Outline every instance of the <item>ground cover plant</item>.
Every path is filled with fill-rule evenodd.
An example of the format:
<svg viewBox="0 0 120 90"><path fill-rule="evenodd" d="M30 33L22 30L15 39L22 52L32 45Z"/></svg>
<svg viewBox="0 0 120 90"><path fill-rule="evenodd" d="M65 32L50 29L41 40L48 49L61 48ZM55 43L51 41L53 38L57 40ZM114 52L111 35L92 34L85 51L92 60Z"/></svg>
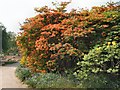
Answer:
<svg viewBox="0 0 120 90"><path fill-rule="evenodd" d="M67 77L64 77L59 74L49 73L32 73L29 69L24 67L25 66L19 65L16 70L16 76L23 82L29 86L27 87L34 88L75 88L77 85L74 80Z"/></svg>
<svg viewBox="0 0 120 90"><path fill-rule="evenodd" d="M97 7L93 7L90 11L88 10L83 10L79 11L73 10L70 13L66 12L65 7L71 2L63 2L55 9L50 9L46 6L41 8L35 8L35 10L40 13L37 16L30 18L27 19L21 27L21 31L22 29L24 31L18 35L17 40L17 44L22 54L22 58L20 62L24 67L29 69L33 76L32 78L26 80L26 83L36 88L44 87L48 87L49 85L48 84L52 85L56 81L52 80L51 82L47 82L46 81L47 85L41 83L45 80L45 77L48 81L52 79L53 75L58 81L60 80L56 77L59 77L59 75L66 76L70 73L72 72L75 76L75 77L82 82L80 82L81 84L77 86L80 87L97 87L105 87L106 83L103 82L109 82L110 80L109 76L115 77L119 78L120 70L120 48L119 50L120 44L119 40L120 36L120 12L118 11L120 8L119 6L115 6L114 4L110 4L106 6ZM91 82L91 77L94 83L94 80L99 80L97 81L101 83L95 84L95 86L91 85L91 83L84 83L84 81L86 82L89 78ZM37 77L38 78L36 80L34 76L34 73L40 73ZM115 86L115 87L116 88L120 87L119 81ZM101 74L106 75L106 77L104 78L100 78L99 77L103 76ZM68 80L69 85L72 87L71 81ZM114 88L111 84L112 80L108 86L111 86L110 88ZM59 79L62 79L63 81L67 81L63 77ZM61 83L57 83L54 87L56 87ZM98 77L94 78L95 75L98 75ZM53 3L53 5L57 5L57 3ZM41 73L42 73L43 76L41 76ZM40 84L36 83L40 82ZM101 84L101 86L99 85L98 84Z"/></svg>

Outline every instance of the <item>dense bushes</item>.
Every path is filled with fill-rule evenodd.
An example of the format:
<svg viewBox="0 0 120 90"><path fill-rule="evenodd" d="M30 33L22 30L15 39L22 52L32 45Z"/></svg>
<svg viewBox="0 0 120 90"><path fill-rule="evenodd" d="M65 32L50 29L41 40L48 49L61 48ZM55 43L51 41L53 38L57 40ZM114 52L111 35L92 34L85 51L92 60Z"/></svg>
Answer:
<svg viewBox="0 0 120 90"><path fill-rule="evenodd" d="M49 73L45 74L40 74L36 75L38 74L34 75L34 77L28 79L26 82L29 86L31 86L35 88L70 88L75 87L75 83L68 79L60 76L60 75Z"/></svg>
<svg viewBox="0 0 120 90"><path fill-rule="evenodd" d="M76 67L76 62L77 62L82 59L81 57L91 49L97 42L97 41L101 41L102 42L104 38L104 34L109 30L105 28L109 28L112 26L109 26L115 23L112 21L118 19L117 12L112 14L107 13L107 17L103 14L104 12L115 9L117 7L113 6L109 6L107 7L94 7L90 12L86 10L84 10L80 12L74 12L66 13L60 12L56 10L55 11L51 10L46 7L45 10L48 9L49 11L40 14L32 18L26 20L26 21L22 27L24 31L18 36L17 43L23 55L22 62L24 64L32 70L32 71L37 72L53 72L59 71L57 72L65 71L65 69L72 68Z"/></svg>
<svg viewBox="0 0 120 90"><path fill-rule="evenodd" d="M20 28L24 31L18 36L17 41L17 43L22 54L21 64L25 66L23 67L29 68L32 73L47 73L45 74L40 74L37 76L27 79L27 84L31 85L29 86L36 87L49 87L43 83L42 78L46 77L45 82L45 83L50 84L50 88L54 86L54 80L52 80L51 81L52 77L56 78L59 76L50 73L64 73L69 71L67 70L74 70L70 72L76 71L75 72L74 74L79 80L83 80L79 86L83 87L87 87L86 85L96 80L99 82L94 85L100 84L97 86L100 87L105 86L106 82L108 83L110 79L108 79L110 74L110 76L114 76L119 77L120 73L120 48L119 50L120 44L119 40L120 36L120 12L118 11L117 11L120 7L112 5L107 5L109 6L97 7L93 7L90 11L86 10L78 11L72 11L69 13L63 13L63 10L58 10L48 9L48 7L44 7L40 9L35 9L40 12L40 14L32 18L27 19L25 23ZM101 74L105 74L107 76L101 80L99 80L101 76ZM87 80L91 81L86 84L83 85L84 81L86 82L86 79ZM113 82L112 82L107 86L111 86ZM118 83L115 87L119 87ZM51 80L50 83L46 80ZM63 5L68 5L65 3L63 3ZM33 83L38 86L32 86L34 84ZM37 83L41 83L42 84L37 85ZM88 85L88 87L93 87L95 86L90 86ZM96 78L95 75L99 75ZM40 11L42 10L43 12Z"/></svg>

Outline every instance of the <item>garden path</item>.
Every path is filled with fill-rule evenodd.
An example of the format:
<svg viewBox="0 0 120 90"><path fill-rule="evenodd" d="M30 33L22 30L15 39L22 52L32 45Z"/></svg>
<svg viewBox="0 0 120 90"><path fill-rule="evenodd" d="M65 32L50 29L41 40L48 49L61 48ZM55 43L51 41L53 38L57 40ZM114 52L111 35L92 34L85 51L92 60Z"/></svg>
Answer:
<svg viewBox="0 0 120 90"><path fill-rule="evenodd" d="M15 72L16 68L17 67L19 63L15 63L13 64L9 64L4 66L0 66L0 89L1 90L1 88L27 88L27 86L21 83L19 79L15 76Z"/></svg>

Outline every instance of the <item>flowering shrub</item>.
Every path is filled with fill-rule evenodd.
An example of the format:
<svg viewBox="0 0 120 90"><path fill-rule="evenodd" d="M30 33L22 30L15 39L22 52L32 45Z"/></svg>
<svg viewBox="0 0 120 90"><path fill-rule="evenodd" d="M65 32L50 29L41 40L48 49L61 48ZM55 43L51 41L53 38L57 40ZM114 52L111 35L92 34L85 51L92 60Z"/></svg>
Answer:
<svg viewBox="0 0 120 90"><path fill-rule="evenodd" d="M55 9L49 9L47 6L42 8L36 8L35 10L41 13L36 16L32 18L26 19L26 22L20 28L24 31L18 36L17 41L17 43L21 52L23 56L22 61L21 61L25 66L29 68L34 72L40 72L44 73L49 72L54 72L58 71L59 72L64 71L67 69L73 68L76 66L76 62L81 61L84 54L85 53L87 53L90 49L92 47L99 41L103 41L104 40L106 36L106 32L108 31L109 25L110 24L115 23L113 22L112 21L112 17L106 17L104 13L105 12L110 10L114 10L116 8L115 6L101 7L93 7L92 11L84 10L80 11L82 12L72 11L69 13L65 13L64 10L65 6L69 3L62 3L63 7ZM114 16L115 21L117 17L118 16Z"/></svg>

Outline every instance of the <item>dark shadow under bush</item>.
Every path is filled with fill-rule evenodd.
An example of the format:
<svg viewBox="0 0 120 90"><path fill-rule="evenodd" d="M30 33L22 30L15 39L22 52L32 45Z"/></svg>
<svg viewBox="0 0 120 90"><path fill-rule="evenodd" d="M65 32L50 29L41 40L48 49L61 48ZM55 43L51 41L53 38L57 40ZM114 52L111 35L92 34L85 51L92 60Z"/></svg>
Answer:
<svg viewBox="0 0 120 90"><path fill-rule="evenodd" d="M86 79L81 81L79 85L78 84L77 88L120 88L120 78L117 76L114 77L106 74L101 74L99 75L95 74L97 75L93 74L95 75L91 75Z"/></svg>

